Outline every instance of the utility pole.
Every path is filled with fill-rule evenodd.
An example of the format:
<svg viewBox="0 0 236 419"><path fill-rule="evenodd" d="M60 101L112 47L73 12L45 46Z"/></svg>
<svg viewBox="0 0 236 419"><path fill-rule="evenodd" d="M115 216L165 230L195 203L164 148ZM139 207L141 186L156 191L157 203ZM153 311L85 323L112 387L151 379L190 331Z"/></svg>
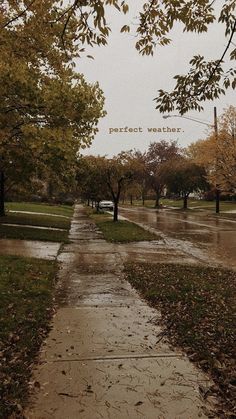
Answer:
<svg viewBox="0 0 236 419"><path fill-rule="evenodd" d="M216 203L215 212L218 214L220 211L220 191L218 183L219 177L219 166L218 161L219 163L218 146L218 132L217 113L217 109L218 108L214 107L214 126L216 145Z"/></svg>

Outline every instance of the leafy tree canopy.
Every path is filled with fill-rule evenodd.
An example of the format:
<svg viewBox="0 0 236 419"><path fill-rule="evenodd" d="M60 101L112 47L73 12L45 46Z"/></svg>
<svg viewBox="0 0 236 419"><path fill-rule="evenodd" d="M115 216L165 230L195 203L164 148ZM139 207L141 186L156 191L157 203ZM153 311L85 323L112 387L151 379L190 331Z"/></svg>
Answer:
<svg viewBox="0 0 236 419"><path fill-rule="evenodd" d="M160 46L165 46L171 42L171 31L178 22L182 23L184 32L195 32L200 33L207 32L209 25L216 21L225 26L226 48L213 60L208 61L201 53L197 53L190 61L190 71L185 75L175 75L176 85L171 93L161 89L155 99L157 108L161 112L169 112L177 109L182 115L189 110L203 110L202 101L216 99L230 87L236 88L236 68L225 68L224 61L227 52L233 62L236 58L236 48L232 41L236 28L236 20L235 16L236 4L235 0L223 0L219 15L214 7L215 0L150 0L143 2L138 18L136 29L136 49L143 55L153 55L155 49ZM37 30L40 20L46 26L42 36L52 35L56 47L62 50L71 57L82 54L86 45L106 45L111 29L107 21L107 9L111 7L126 14L129 8L129 1L117 0L22 0L17 2L4 0L0 10L4 11L3 15L0 20L1 26L10 28L14 25L28 24L28 31L34 29L32 34L33 40L39 36ZM121 32L129 32L131 28L127 23L121 28Z"/></svg>
<svg viewBox="0 0 236 419"><path fill-rule="evenodd" d="M190 193L195 192L202 191L206 190L207 186L206 176L206 172L203 166L197 165L197 164L186 159L182 158L183 159L174 160L167 165L162 167L164 177L168 188L170 192L174 192L182 197L186 200Z"/></svg>
<svg viewBox="0 0 236 419"><path fill-rule="evenodd" d="M217 139L213 130L206 139L200 140L190 145L187 150L187 155L196 163L204 166L206 170L208 180L211 184L214 187L218 186L222 192L232 193L235 194L236 188L236 108L232 106L227 107L219 119L218 135Z"/></svg>
<svg viewBox="0 0 236 419"><path fill-rule="evenodd" d="M39 178L50 179L55 183L65 186L75 173L75 167L77 154L80 149L90 144L97 130L98 119L105 114L103 110L104 102L103 94L98 85L87 83L82 75L76 73L73 68L72 57L75 53L75 48L72 40L76 32L71 25L66 50L60 39L63 28L63 24L57 18L60 11L55 8L55 2L47 0L40 1L3 1L0 6L0 57L0 153L2 157L0 170L4 170L7 186L17 183L29 181L29 177L39 176ZM14 166L18 169L13 170Z"/></svg>

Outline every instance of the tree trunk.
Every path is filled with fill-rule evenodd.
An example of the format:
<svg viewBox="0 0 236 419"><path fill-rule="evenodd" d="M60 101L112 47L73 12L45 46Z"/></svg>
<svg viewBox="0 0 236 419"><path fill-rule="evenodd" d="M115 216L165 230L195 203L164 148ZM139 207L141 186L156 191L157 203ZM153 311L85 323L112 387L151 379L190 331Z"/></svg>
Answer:
<svg viewBox="0 0 236 419"><path fill-rule="evenodd" d="M1 170L0 175L0 216L5 216L5 178L3 170Z"/></svg>
<svg viewBox="0 0 236 419"><path fill-rule="evenodd" d="M114 200L114 210L113 217L113 221L116 222L118 221L118 201L116 200Z"/></svg>
<svg viewBox="0 0 236 419"><path fill-rule="evenodd" d="M156 197L155 208L159 208L159 203L160 197L159 193L156 193Z"/></svg>
<svg viewBox="0 0 236 419"><path fill-rule="evenodd" d="M145 203L145 195L143 193L142 198L142 204L144 207Z"/></svg>
<svg viewBox="0 0 236 419"><path fill-rule="evenodd" d="M188 207L188 195L184 195L183 202L183 209L187 209Z"/></svg>
<svg viewBox="0 0 236 419"><path fill-rule="evenodd" d="M220 211L220 191L217 187L216 192L216 213L219 213Z"/></svg>
<svg viewBox="0 0 236 419"><path fill-rule="evenodd" d="M88 197L87 202L87 206L90 206L90 199Z"/></svg>
<svg viewBox="0 0 236 419"><path fill-rule="evenodd" d="M51 181L48 182L48 186L47 190L49 202L51 202L53 199L53 185Z"/></svg>
<svg viewBox="0 0 236 419"><path fill-rule="evenodd" d="M133 205L133 197L134 196L130 195L130 205Z"/></svg>

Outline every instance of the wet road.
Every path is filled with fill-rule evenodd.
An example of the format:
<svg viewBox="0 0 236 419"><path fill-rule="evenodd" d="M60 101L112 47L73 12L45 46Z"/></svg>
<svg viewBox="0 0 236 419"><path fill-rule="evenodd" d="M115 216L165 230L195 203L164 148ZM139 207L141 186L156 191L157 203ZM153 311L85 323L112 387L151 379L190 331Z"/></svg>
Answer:
<svg viewBox="0 0 236 419"><path fill-rule="evenodd" d="M156 232L159 236L163 243L173 249L181 251L188 255L196 258L200 261L212 264L219 264L223 266L236 269L236 221L220 219L213 215L202 213L188 213L166 210L154 210L143 208L120 208L120 214L131 221L135 222Z"/></svg>

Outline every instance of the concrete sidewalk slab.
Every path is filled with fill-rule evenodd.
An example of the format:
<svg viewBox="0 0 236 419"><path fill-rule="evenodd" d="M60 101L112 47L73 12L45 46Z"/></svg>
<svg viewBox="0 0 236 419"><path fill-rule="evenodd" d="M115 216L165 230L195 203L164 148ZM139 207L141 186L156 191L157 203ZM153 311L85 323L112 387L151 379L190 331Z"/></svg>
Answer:
<svg viewBox="0 0 236 419"><path fill-rule="evenodd" d="M30 257L36 258L40 258L50 260L55 260L57 257L61 244L62 243L50 242L36 241L32 241L12 239L0 239L0 255L10 255Z"/></svg>
<svg viewBox="0 0 236 419"><path fill-rule="evenodd" d="M202 400L199 390L200 385L205 388L211 385L210 380L182 355L168 344L159 323L160 313L150 307L140 298L135 290L124 279L122 271L123 259L121 252L122 246L105 243L94 225L89 230L89 237L85 241L86 226L91 224L82 207L77 206L74 217L73 243L65 246L59 260L63 261L58 292L60 305L52 323L52 329L41 351L40 362L34 373L34 380L37 384L34 389L29 407L25 412L25 417L33 419L81 419L135 419L139 418L152 419L185 419L206 418L206 402ZM143 257L148 254L144 252Z"/></svg>
<svg viewBox="0 0 236 419"><path fill-rule="evenodd" d="M196 389L199 384L204 385L205 381L200 374L186 364L186 360L179 357L156 357L152 358L140 358L87 360L49 363L39 366L38 373L41 384L41 388L37 396L37 402L34 409L26 416L32 419L45 419L54 418L61 419L70 418L89 419L106 418L123 419L130 418L161 419L206 418L201 408L202 404L200 400Z"/></svg>
<svg viewBox="0 0 236 419"><path fill-rule="evenodd" d="M45 346L43 346L41 356L42 361L73 360L90 357L94 358L113 355L115 357L144 354L148 355L171 354L177 354L169 346L160 339L162 329L157 325L158 321L157 312L144 305L134 305L129 307L125 306L121 307L103 307L103 309L96 307L79 307L77 311L73 308L66 308L59 310L54 320L54 326ZM66 334L66 341L64 338Z"/></svg>

